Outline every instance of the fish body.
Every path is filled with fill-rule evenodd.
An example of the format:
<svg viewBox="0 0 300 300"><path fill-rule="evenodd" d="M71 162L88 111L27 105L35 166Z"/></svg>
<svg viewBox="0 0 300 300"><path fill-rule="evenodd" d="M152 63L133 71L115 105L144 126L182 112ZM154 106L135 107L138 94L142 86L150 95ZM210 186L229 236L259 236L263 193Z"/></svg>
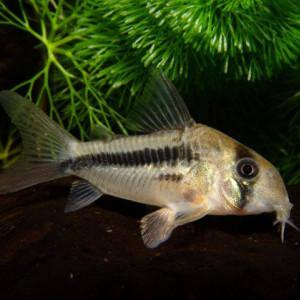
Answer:
<svg viewBox="0 0 300 300"><path fill-rule="evenodd" d="M257 153L219 131L197 123L192 119L176 89L162 72L155 74L145 89L143 101L138 102L128 119L128 127L147 134L128 136L117 136L106 134L106 138L96 141L80 142L51 120L40 110L17 94L9 91L0 92L0 103L20 130L24 144L23 152L18 162L0 175L0 193L13 192L49 180L72 175L78 178L72 185L66 211L74 211L92 203L104 194L108 194L125 199L156 206L161 208L143 218L141 222L142 237L147 247L154 248L167 239L176 227L201 218L207 215L241 215L258 214L264 212L276 212L277 220L281 225L281 237L283 242L285 224L288 223L297 229L289 218L292 205L289 201L287 192L280 175L274 166Z"/></svg>

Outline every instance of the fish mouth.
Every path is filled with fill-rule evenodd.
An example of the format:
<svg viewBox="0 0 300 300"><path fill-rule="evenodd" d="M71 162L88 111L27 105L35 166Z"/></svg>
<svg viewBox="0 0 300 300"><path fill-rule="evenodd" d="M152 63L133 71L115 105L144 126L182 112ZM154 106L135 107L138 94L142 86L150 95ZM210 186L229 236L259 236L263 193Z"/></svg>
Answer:
<svg viewBox="0 0 300 300"><path fill-rule="evenodd" d="M284 240L284 235L286 224L288 224L293 228L299 232L300 232L300 230L294 223L290 218L290 212L293 206L289 201L287 201L285 206L279 205L275 207L276 216L276 220L274 221L273 225L275 225L279 224L279 229L281 237L281 241L283 244Z"/></svg>
<svg viewBox="0 0 300 300"><path fill-rule="evenodd" d="M286 224L288 224L293 228L299 232L300 232L300 230L294 223L291 219L285 220L281 220L277 218L273 224L274 225L279 224L277 223L281 223L279 225L279 230L281 234L281 242L284 243L284 236L285 228Z"/></svg>

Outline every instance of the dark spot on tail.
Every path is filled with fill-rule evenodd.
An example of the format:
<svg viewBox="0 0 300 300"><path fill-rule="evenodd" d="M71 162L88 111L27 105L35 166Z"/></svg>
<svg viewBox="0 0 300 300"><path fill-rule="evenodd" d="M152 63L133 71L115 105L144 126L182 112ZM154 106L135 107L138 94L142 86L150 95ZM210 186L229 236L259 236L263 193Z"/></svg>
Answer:
<svg viewBox="0 0 300 300"><path fill-rule="evenodd" d="M60 163L61 171L64 173L68 173L66 172L70 169L72 169L72 167L75 161L73 157L70 157L69 159Z"/></svg>

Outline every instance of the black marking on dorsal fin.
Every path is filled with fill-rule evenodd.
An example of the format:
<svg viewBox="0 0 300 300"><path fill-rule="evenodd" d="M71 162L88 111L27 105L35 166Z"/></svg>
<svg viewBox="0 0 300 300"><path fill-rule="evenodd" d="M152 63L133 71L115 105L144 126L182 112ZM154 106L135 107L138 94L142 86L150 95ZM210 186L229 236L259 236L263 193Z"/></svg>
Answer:
<svg viewBox="0 0 300 300"><path fill-rule="evenodd" d="M133 130L148 133L163 130L174 129L178 129L192 126L195 122L191 117L188 110L176 88L161 70L155 70L146 86L142 96L137 102L127 118L127 124L129 128Z"/></svg>

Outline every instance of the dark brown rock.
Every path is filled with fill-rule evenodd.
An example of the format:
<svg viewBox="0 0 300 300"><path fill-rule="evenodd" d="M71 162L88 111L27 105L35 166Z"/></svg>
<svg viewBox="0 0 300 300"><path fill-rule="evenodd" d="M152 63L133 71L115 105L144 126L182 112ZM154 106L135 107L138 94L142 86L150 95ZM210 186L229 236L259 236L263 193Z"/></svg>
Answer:
<svg viewBox="0 0 300 300"><path fill-rule="evenodd" d="M170 299L209 299L222 298L249 299L298 299L300 295L300 234L289 226L286 231L285 243L281 245L279 233L272 225L274 214L242 217L222 217L208 216L203 219L176 229L169 240L154 250L148 249L143 245L139 230L139 219L149 212L149 208L143 205L107 196L102 197L96 203L77 212L65 214L64 209L71 180L67 179L40 185L16 193L0 196L0 299L101 299L136 298L149 299L161 298ZM292 216L296 224L300 225L300 186L289 187L291 200L294 204Z"/></svg>

